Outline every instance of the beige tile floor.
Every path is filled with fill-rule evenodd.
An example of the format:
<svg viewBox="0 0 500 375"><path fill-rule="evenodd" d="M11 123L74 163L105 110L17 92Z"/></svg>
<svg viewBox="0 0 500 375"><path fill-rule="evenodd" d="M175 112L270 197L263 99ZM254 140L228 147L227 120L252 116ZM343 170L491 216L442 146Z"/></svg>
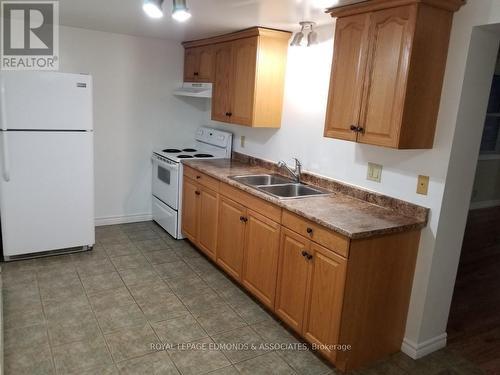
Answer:
<svg viewBox="0 0 500 375"><path fill-rule="evenodd" d="M5 371L6 375L81 374L295 374L313 375L336 374L335 370L309 351L291 350L272 351L260 344L275 343L298 344L297 339L185 241L175 241L153 222L145 222L96 228L97 244L93 251L3 264L5 351ZM418 361L414 361L400 353L354 374L399 374L446 375L482 374L466 361L443 350Z"/></svg>

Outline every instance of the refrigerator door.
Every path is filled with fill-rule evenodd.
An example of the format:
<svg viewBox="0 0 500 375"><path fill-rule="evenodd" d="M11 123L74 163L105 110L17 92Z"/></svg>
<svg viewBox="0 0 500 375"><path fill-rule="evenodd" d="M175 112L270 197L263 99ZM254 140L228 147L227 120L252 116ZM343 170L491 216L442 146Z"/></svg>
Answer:
<svg viewBox="0 0 500 375"><path fill-rule="evenodd" d="M7 144L8 165L11 180L7 181L4 175L0 176L0 206L3 252L6 257L95 244L94 225L94 182L93 159L93 132L1 132L0 136L8 138L1 145Z"/></svg>
<svg viewBox="0 0 500 375"><path fill-rule="evenodd" d="M92 130L92 77L87 75L47 72L12 72L0 72L1 106L3 112L1 128L6 130Z"/></svg>

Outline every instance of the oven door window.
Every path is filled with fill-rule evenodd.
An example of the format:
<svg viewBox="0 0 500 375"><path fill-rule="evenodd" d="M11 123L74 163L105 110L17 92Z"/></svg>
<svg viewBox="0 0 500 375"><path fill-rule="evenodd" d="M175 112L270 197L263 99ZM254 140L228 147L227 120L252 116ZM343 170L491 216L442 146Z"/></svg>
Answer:
<svg viewBox="0 0 500 375"><path fill-rule="evenodd" d="M171 171L160 166L158 166L157 169L157 175L158 179L168 185L170 185L171 177Z"/></svg>

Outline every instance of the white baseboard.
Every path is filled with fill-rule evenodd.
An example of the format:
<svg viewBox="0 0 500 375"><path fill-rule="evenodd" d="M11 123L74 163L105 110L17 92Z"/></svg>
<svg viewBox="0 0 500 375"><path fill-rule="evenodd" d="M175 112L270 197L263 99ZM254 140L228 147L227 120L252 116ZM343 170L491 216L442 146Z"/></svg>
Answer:
<svg viewBox="0 0 500 375"><path fill-rule="evenodd" d="M402 345L401 351L406 354L413 359L418 359L423 357L429 354L445 347L447 342L447 334L443 333L430 339L420 343L416 343L409 340L405 338Z"/></svg>
<svg viewBox="0 0 500 375"><path fill-rule="evenodd" d="M490 201L486 201L472 202L470 205L470 210L480 209L484 208L488 208L493 207L500 206L500 200L488 200Z"/></svg>
<svg viewBox="0 0 500 375"><path fill-rule="evenodd" d="M115 216L95 218L95 225L100 226L120 224L135 222L148 221L152 220L152 213L146 213L144 214L137 214L122 216Z"/></svg>

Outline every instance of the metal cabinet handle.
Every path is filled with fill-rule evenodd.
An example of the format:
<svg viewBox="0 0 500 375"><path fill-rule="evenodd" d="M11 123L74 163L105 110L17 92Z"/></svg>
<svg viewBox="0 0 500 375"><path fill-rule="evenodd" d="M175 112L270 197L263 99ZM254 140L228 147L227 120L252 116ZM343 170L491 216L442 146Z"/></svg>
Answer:
<svg viewBox="0 0 500 375"><path fill-rule="evenodd" d="M357 132L360 133L364 132L364 128L360 126L359 125L356 129Z"/></svg>
<svg viewBox="0 0 500 375"><path fill-rule="evenodd" d="M356 130L357 132L357 126L353 125L351 125L350 128L350 130L355 132Z"/></svg>
<svg viewBox="0 0 500 375"><path fill-rule="evenodd" d="M306 229L306 231L308 234L312 234L313 233L313 229L309 227Z"/></svg>
<svg viewBox="0 0 500 375"><path fill-rule="evenodd" d="M240 216L240 221L244 222L245 224L248 220L249 219L243 216Z"/></svg>

